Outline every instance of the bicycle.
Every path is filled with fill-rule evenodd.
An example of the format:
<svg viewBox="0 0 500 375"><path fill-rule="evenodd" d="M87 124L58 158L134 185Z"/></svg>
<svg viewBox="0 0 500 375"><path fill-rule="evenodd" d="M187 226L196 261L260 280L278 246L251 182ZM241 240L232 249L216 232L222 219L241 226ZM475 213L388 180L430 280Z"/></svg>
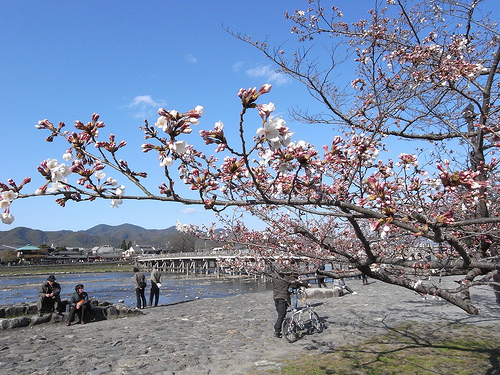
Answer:
<svg viewBox="0 0 500 375"><path fill-rule="evenodd" d="M282 335L286 338L288 342L292 343L298 340L303 330L307 328L309 333L313 333L314 331L321 333L324 328L317 313L311 307L310 303L306 302L307 296L304 288L299 288L297 291L297 298L301 301L305 302L305 307L299 310L294 310L291 316L285 318L282 324Z"/></svg>

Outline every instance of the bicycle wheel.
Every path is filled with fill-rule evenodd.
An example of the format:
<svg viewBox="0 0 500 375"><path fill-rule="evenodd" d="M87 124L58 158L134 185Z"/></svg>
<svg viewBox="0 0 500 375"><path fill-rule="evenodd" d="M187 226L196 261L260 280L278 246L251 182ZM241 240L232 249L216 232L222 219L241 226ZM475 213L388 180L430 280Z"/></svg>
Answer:
<svg viewBox="0 0 500 375"><path fill-rule="evenodd" d="M323 326L317 313L313 311L312 313L311 311L311 324L314 329L315 330L319 333L321 333L323 330Z"/></svg>
<svg viewBox="0 0 500 375"><path fill-rule="evenodd" d="M282 324L282 332L283 336L287 339L288 342L292 343L298 340L297 326L293 319L289 317L288 317L286 318L285 318Z"/></svg>

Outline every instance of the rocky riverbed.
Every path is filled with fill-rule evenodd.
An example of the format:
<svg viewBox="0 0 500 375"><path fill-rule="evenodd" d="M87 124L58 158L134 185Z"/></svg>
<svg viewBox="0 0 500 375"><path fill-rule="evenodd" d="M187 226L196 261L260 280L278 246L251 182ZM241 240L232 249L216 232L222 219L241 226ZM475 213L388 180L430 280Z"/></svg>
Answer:
<svg viewBox="0 0 500 375"><path fill-rule="evenodd" d="M142 314L69 326L53 321L47 323L0 331L0 368L3 374L123 374L223 374L278 373L283 361L297 356L330 352L340 345L354 344L405 322L424 322L480 325L500 330L500 309L490 288L473 289L472 298L481 309L480 315L472 316L449 304L431 297L425 298L412 292L378 282L363 286L358 279L347 282L357 293L340 297L316 298L309 300L327 328L322 333L306 334L292 345L284 339L273 338L272 329L276 316L271 291L245 294L222 298L203 299L172 305L144 309ZM452 283L454 279L447 279L444 283Z"/></svg>

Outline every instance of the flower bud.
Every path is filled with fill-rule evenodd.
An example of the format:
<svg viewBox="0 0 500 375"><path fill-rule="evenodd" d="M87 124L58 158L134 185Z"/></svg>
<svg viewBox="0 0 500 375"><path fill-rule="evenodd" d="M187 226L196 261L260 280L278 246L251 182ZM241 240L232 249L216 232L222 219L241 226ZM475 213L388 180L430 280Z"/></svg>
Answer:
<svg viewBox="0 0 500 375"><path fill-rule="evenodd" d="M272 87L272 85L270 84L264 84L259 91L260 94L267 93L269 93Z"/></svg>

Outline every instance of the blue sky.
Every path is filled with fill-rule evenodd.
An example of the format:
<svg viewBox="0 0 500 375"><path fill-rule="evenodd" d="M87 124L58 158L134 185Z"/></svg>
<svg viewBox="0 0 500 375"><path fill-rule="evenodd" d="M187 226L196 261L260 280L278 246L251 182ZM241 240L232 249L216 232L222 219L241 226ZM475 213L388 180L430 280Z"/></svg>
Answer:
<svg viewBox="0 0 500 375"><path fill-rule="evenodd" d="M286 114L287 109L311 100L303 88L286 77L275 73L274 68L259 51L229 35L224 28L263 39L267 35L276 42L294 39L283 16L284 11L291 8L288 1L119 1L85 2L51 1L1 1L0 23L3 30L0 36L0 125L2 132L0 139L0 181L5 182L9 177L19 182L28 175L33 179L27 190L31 192L44 183L36 168L43 159L55 158L61 161L66 146L63 142L45 143L46 134L33 126L45 117L54 123L63 121L69 130L75 120L89 121L93 112L97 112L107 125L102 134L116 133L117 140L127 139L128 144L124 158L139 170L159 170L155 154L141 154L140 146L144 141L140 128L145 117L152 125L156 120L158 107L185 111L202 104L206 112L193 135L200 129L211 129L216 121L222 120L228 126L237 124L240 106L237 94L239 89L272 83L273 89L264 102L274 101L280 114ZM112 225L130 223L152 229L171 227L177 219L184 223L211 223L215 217L201 207L187 207L182 205L127 201L118 208L111 208L109 201L78 204L71 202L64 208L59 207L51 197L17 200L10 207L16 221L11 225L0 224L0 231L23 227L45 230L83 230L102 223ZM159 180L150 183L154 191ZM255 128L260 125L256 116Z"/></svg>
<svg viewBox="0 0 500 375"><path fill-rule="evenodd" d="M0 182L12 178L18 182L29 175L33 180L26 191L32 192L44 182L35 169L43 159L55 158L61 161L66 146L63 142L45 143L46 134L33 126L45 117L54 123L64 121L69 129L75 120L89 121L93 112L98 112L107 126L101 134L106 141L108 133L116 133L117 141L126 140L128 145L123 156L136 170L159 171L156 155L142 153L140 147L144 140L139 128L146 117L151 125L157 120L157 108L175 109L182 112L202 104L206 113L192 135L200 129L211 129L216 121L224 121L226 131L236 128L241 107L237 96L238 89L272 83L273 89L262 101L275 103L278 115L283 115L296 135L294 139L306 139L320 147L323 142L329 144L331 127L305 126L289 120L287 110L297 107L314 111L319 108L303 86L276 72L270 62L257 50L228 34L224 28L262 40L267 36L276 44L286 41L295 44L295 36L290 34L291 23L284 20L283 13L294 8L306 8L307 1L263 0L241 1L89 1L85 2L55 1L0 0L2 32L0 36L0 156ZM64 208L59 207L50 196L36 199L15 200L11 208L16 221L10 226L0 223L0 231L23 227L45 230L84 230L99 224L116 225L130 223L150 229L161 229L175 225L175 221L198 224L214 222L214 215L200 207L188 207L178 204L127 201L118 208L111 208L109 201L78 204L71 202ZM373 1L358 0L345 2L349 9L344 10L345 16L366 17L358 8L368 8ZM258 115L246 124L256 129L260 124ZM149 181L152 191L164 179Z"/></svg>

